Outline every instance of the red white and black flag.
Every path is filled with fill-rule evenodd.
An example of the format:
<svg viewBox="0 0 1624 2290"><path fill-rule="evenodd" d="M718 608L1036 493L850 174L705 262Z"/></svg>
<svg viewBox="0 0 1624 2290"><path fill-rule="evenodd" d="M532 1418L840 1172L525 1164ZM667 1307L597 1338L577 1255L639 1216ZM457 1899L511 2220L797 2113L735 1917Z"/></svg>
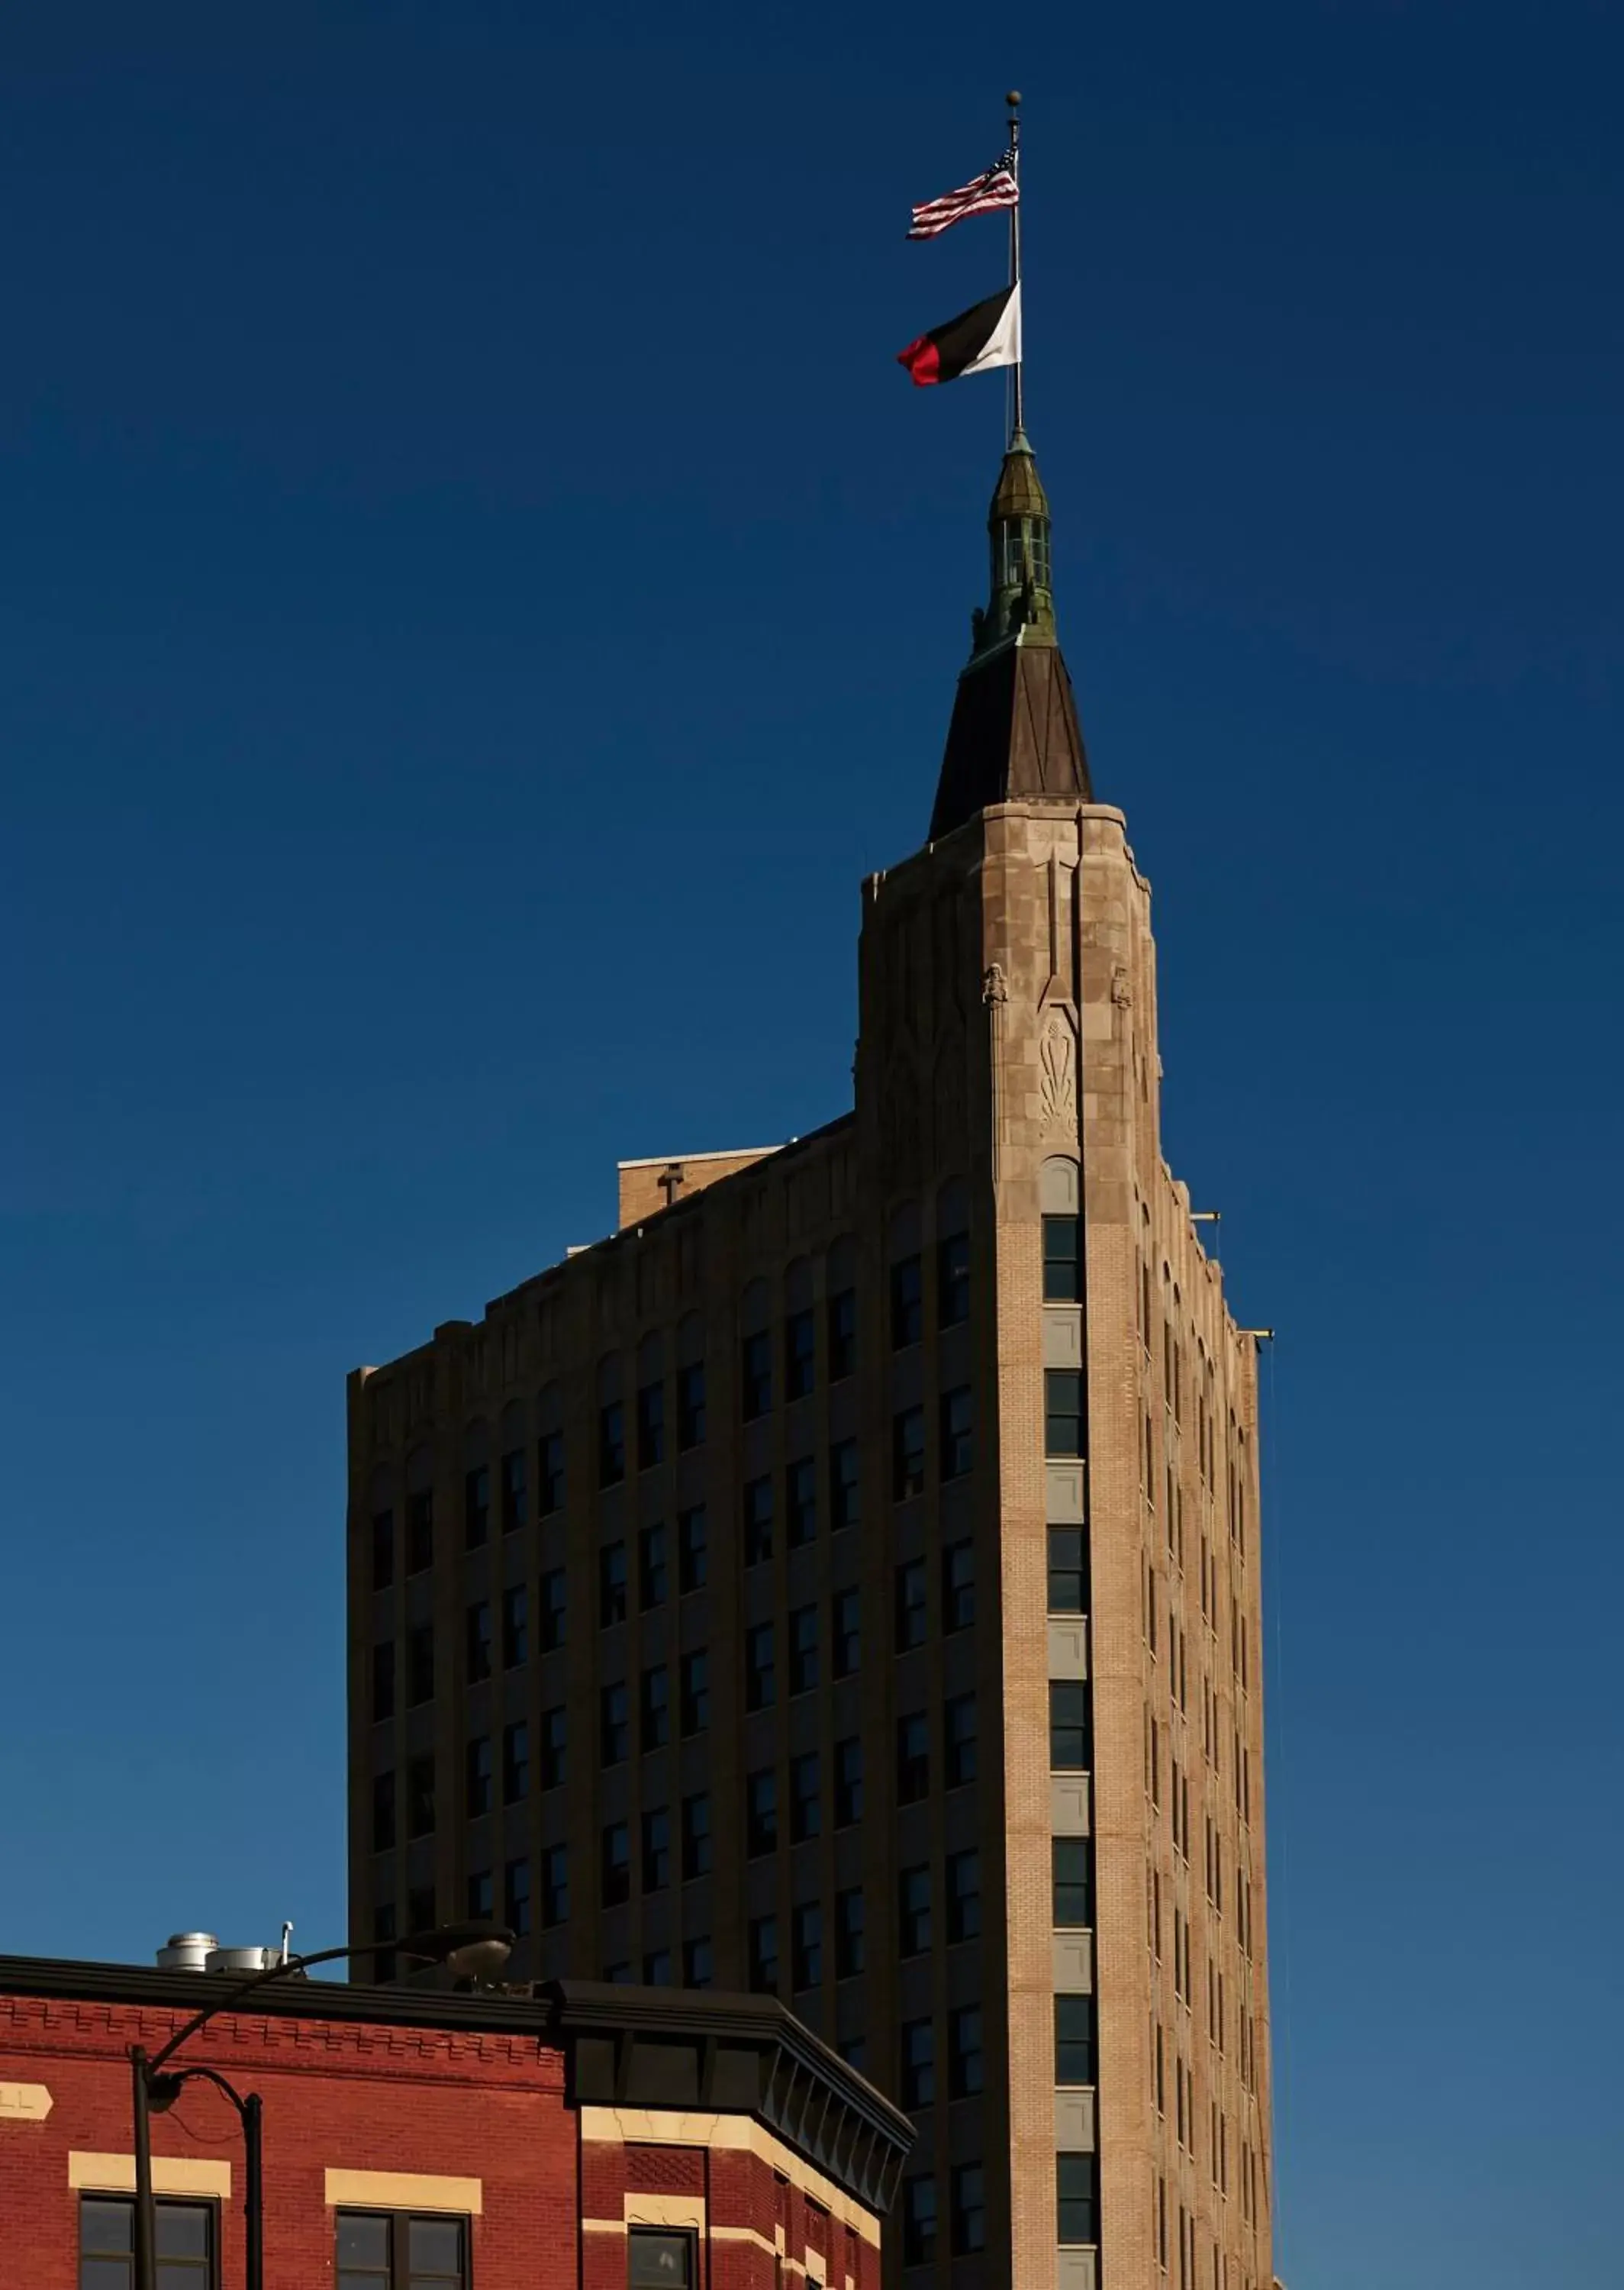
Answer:
<svg viewBox="0 0 1624 2290"><path fill-rule="evenodd" d="M897 356L916 386L930 386L982 371L1020 364L1021 357L1020 289L1018 283L1004 288L950 321L919 336Z"/></svg>
<svg viewBox="0 0 1624 2290"><path fill-rule="evenodd" d="M967 184L932 201L913 207L908 239L920 240L933 237L967 217L1018 205L1020 194L1015 168L1015 152L1012 145L989 169Z"/></svg>

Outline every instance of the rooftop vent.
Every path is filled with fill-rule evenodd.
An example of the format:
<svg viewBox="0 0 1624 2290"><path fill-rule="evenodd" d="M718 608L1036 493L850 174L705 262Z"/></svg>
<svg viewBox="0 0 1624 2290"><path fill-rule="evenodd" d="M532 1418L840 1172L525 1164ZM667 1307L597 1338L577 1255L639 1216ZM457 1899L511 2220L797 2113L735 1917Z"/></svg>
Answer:
<svg viewBox="0 0 1624 2290"><path fill-rule="evenodd" d="M272 1968L284 1960L284 1949L264 1946L221 1947L213 1933L196 1931L172 1934L166 1944L156 1952L156 1964L160 1969L241 1975L244 1976Z"/></svg>

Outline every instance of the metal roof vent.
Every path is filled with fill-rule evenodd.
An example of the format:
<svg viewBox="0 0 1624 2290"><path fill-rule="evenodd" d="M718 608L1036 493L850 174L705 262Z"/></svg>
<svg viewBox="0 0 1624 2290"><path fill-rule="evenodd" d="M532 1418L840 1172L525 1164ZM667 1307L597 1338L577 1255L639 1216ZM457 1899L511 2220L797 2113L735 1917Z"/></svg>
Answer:
<svg viewBox="0 0 1624 2290"><path fill-rule="evenodd" d="M202 1972L206 1968L208 1956L219 1947L216 1935L204 1932L188 1932L172 1934L167 1943L156 1953L157 1968L167 1970Z"/></svg>

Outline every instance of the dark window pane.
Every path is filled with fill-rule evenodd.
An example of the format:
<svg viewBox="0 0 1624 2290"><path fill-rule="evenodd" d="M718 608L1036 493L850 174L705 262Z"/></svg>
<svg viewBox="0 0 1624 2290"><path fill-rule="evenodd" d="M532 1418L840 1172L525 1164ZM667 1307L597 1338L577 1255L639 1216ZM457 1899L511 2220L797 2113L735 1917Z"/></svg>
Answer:
<svg viewBox="0 0 1624 2290"><path fill-rule="evenodd" d="M1061 1928L1086 1927L1092 1925L1092 1888L1088 1838L1082 1837L1060 1837L1052 1839L1052 1862L1053 1924Z"/></svg>
<svg viewBox="0 0 1624 2290"><path fill-rule="evenodd" d="M925 1445L924 1410L916 1406L900 1411L893 1416L892 1438L892 1500L905 1500L923 1493L925 1482Z"/></svg>
<svg viewBox="0 0 1624 2290"><path fill-rule="evenodd" d="M771 1478L763 1476L746 1484L743 1492L745 1561L748 1565L771 1559L772 1549L772 1485Z"/></svg>
<svg viewBox="0 0 1624 2290"><path fill-rule="evenodd" d="M624 1411L620 1402L615 1400L602 1406L599 1412L598 1457L599 1486L606 1486L620 1483L625 1477L625 1451Z"/></svg>
<svg viewBox="0 0 1624 2290"><path fill-rule="evenodd" d="M692 2238L687 2234L633 2228L627 2235L629 2290L691 2290L693 2280Z"/></svg>
<svg viewBox="0 0 1624 2290"><path fill-rule="evenodd" d="M80 2205L80 2246L84 2254L128 2254L132 2250L133 2203L86 2198Z"/></svg>
<svg viewBox="0 0 1624 2290"><path fill-rule="evenodd" d="M772 1341L767 1331L760 1331L744 1338L741 1349L741 1403L744 1420L752 1420L767 1413L772 1405Z"/></svg>
<svg viewBox="0 0 1624 2290"><path fill-rule="evenodd" d="M1078 1220L1074 1216L1045 1216L1043 1221L1044 1297L1048 1301L1074 1302L1081 1300L1081 1274Z"/></svg>
<svg viewBox="0 0 1624 2290"><path fill-rule="evenodd" d="M964 1232L946 1236L938 1245L938 1324L944 1328L964 1322L969 1317L971 1263L969 1235Z"/></svg>
<svg viewBox="0 0 1624 2290"><path fill-rule="evenodd" d="M804 1396L813 1389L815 1376L814 1316L809 1308L790 1315L786 1323L785 1335L787 1397L792 1399Z"/></svg>
<svg viewBox="0 0 1624 2290"><path fill-rule="evenodd" d="M506 1533L519 1531L527 1522L527 1490L526 1455L524 1450L516 1450L503 1456L500 1461L500 1474L502 1530Z"/></svg>
<svg viewBox="0 0 1624 2290"><path fill-rule="evenodd" d="M853 1373L856 1355L856 1299L854 1291L848 1289L832 1295L828 1303L828 1373L831 1381L841 1381Z"/></svg>
<svg viewBox="0 0 1624 2290"><path fill-rule="evenodd" d="M1051 1526L1048 1531L1048 1609L1052 1613L1085 1613L1088 1604L1088 1564L1084 1528L1078 1526Z"/></svg>
<svg viewBox="0 0 1624 2290"><path fill-rule="evenodd" d="M374 2214L340 2212L337 2223L337 2255L340 2264L356 2264L368 2269L387 2268L389 2255L389 2222L387 2218Z"/></svg>
<svg viewBox="0 0 1624 2290"><path fill-rule="evenodd" d="M859 1451L856 1440L849 1439L834 1444L830 1450L830 1508L832 1529L836 1531L857 1525L860 1520L860 1484Z"/></svg>
<svg viewBox="0 0 1624 2290"><path fill-rule="evenodd" d="M816 1471L812 1460L809 1457L798 1460L788 1466L786 1477L788 1536L790 1547L800 1547L814 1540L816 1533Z"/></svg>
<svg viewBox="0 0 1624 2290"><path fill-rule="evenodd" d="M412 2272L448 2275L454 2278L461 2274L463 2229L460 2220L413 2218L409 2222L408 2238L409 2262Z"/></svg>
<svg viewBox="0 0 1624 2290"><path fill-rule="evenodd" d="M701 1504L683 1511L678 1517L679 1580L681 1592L685 1595L704 1587L708 1578L708 1532L706 1509Z"/></svg>
<svg viewBox="0 0 1624 2290"><path fill-rule="evenodd" d="M1046 1369L1044 1374L1045 1421L1045 1452L1049 1456L1075 1457L1083 1455L1083 1377L1080 1371L1072 1369Z"/></svg>
<svg viewBox="0 0 1624 2290"><path fill-rule="evenodd" d="M952 1389L942 1396L940 1405L940 1475L944 1480L966 1475L973 1466L973 1418L972 1395L969 1386Z"/></svg>
<svg viewBox="0 0 1624 2290"><path fill-rule="evenodd" d="M662 1462L665 1453L664 1386L656 1382L643 1387L637 1394L637 1440L639 1469L646 1469Z"/></svg>
<svg viewBox="0 0 1624 2290"><path fill-rule="evenodd" d="M947 1546L942 1555L942 1629L947 1633L970 1627L975 1618L973 1542L967 1539Z"/></svg>
<svg viewBox="0 0 1624 2290"><path fill-rule="evenodd" d="M466 1472L464 1479L464 1539L466 1547L472 1549L484 1545L488 1539L490 1521L490 1479L488 1467L481 1467Z"/></svg>
<svg viewBox="0 0 1624 2290"><path fill-rule="evenodd" d="M1086 1770L1090 1763L1088 1690L1084 1681L1050 1681L1051 1768L1055 1772Z"/></svg>
<svg viewBox="0 0 1624 2290"><path fill-rule="evenodd" d="M892 1268L890 1282L890 1319L892 1349L902 1349L919 1341L923 1333L923 1292L920 1258L915 1254L900 1261Z"/></svg>
<svg viewBox="0 0 1624 2290"><path fill-rule="evenodd" d="M706 1391L705 1371L702 1362L681 1367L677 1379L678 1407L678 1446L684 1451L703 1443L706 1436Z"/></svg>

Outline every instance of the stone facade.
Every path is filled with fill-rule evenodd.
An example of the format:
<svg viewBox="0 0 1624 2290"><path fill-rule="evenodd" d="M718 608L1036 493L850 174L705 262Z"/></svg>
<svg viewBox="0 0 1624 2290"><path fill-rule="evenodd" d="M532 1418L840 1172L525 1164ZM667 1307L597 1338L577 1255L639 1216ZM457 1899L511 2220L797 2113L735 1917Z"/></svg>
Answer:
<svg viewBox="0 0 1624 2290"><path fill-rule="evenodd" d="M1159 1146L1156 966L1148 895L1118 812L1072 793L991 801L864 889L854 1111L773 1154L630 1164L621 1173L622 1229L350 1385L350 1875L356 1938L487 1904L522 1921L534 1971L767 1985L913 2115L918 2139L889 2256L911 2283L1265 2290L1271 2280L1255 1360ZM500 1609L524 1593L524 1657L504 1665ZM408 1814L432 1759L431 1827ZM503 1738L527 1752L505 1803ZM410 1691L412 1636L434 1658Z"/></svg>

